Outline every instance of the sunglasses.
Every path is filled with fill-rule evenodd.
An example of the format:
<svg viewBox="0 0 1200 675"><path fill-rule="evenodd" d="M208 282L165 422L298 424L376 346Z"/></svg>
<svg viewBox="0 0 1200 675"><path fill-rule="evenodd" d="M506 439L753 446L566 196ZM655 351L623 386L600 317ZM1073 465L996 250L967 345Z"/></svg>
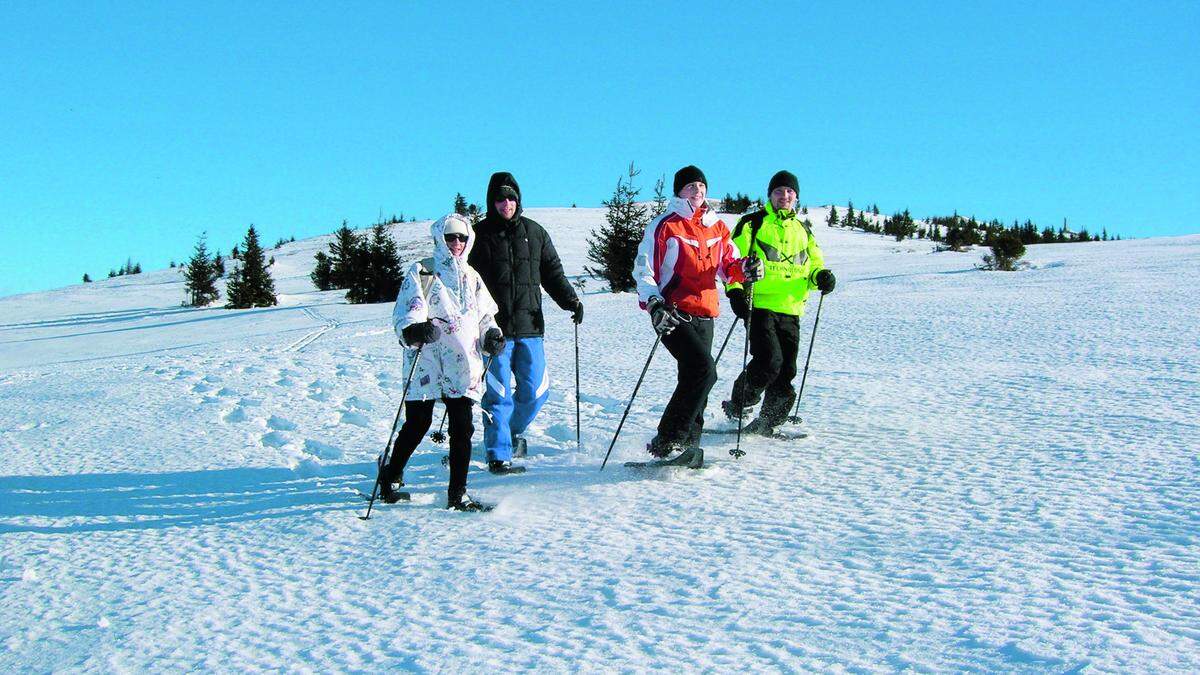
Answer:
<svg viewBox="0 0 1200 675"><path fill-rule="evenodd" d="M445 234L444 237L445 241L448 243L456 241L464 243L468 242L468 235L464 234Z"/></svg>

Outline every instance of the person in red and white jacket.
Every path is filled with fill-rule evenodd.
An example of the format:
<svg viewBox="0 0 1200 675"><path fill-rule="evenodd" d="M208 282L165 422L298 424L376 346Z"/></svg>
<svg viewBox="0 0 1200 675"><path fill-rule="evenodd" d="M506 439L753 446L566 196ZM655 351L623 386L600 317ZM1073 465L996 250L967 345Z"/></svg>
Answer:
<svg viewBox="0 0 1200 675"><path fill-rule="evenodd" d="M702 432L708 395L717 378L715 364L712 357L713 319L719 315L717 282L751 283L763 277L763 264L758 259L742 259L725 223L709 211L706 201L707 181L700 168L690 165L679 170L674 177L674 195L666 212L647 226L635 260L634 273L641 307L649 312L654 329L678 364L677 385L660 419L657 434L646 449L653 455L664 459L677 451L683 454L695 452Z"/></svg>

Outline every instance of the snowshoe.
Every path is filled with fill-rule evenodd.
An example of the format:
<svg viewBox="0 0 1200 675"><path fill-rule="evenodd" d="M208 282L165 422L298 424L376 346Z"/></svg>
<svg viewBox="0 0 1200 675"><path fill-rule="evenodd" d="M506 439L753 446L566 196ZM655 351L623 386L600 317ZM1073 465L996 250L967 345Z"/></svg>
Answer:
<svg viewBox="0 0 1200 675"><path fill-rule="evenodd" d="M477 501L470 497L470 495L464 493L456 497L453 495L448 495L447 509L462 512L485 512L490 511L495 507Z"/></svg>
<svg viewBox="0 0 1200 675"><path fill-rule="evenodd" d="M520 474L526 471L525 466L514 466L511 462L498 460L492 460L488 462L488 469L490 473L497 475Z"/></svg>
<svg viewBox="0 0 1200 675"><path fill-rule="evenodd" d="M399 491L393 488L393 484L389 481L381 481L379 484L379 496L385 503L392 504L403 501L404 502L411 501L411 493L404 491ZM400 483L401 487L404 484Z"/></svg>
<svg viewBox="0 0 1200 675"><path fill-rule="evenodd" d="M704 452L703 448L697 447L685 448L678 456L670 459L661 459L644 462L626 462L623 466L631 468L653 468L678 466L693 469L698 469L703 467L704 459Z"/></svg>

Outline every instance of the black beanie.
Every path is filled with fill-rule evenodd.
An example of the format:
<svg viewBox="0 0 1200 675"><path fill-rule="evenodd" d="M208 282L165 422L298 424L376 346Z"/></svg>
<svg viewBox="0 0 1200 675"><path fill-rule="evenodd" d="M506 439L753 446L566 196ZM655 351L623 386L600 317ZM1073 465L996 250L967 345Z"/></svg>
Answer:
<svg viewBox="0 0 1200 675"><path fill-rule="evenodd" d="M799 189L797 177L793 174L785 170L781 170L774 175L770 180L767 193L769 198L770 194L778 187L782 186L789 187L799 195Z"/></svg>
<svg viewBox="0 0 1200 675"><path fill-rule="evenodd" d="M674 177L674 193L677 197L681 189L691 183L698 181L704 183L707 189L707 181L703 172L697 167L693 165L688 165L677 171Z"/></svg>

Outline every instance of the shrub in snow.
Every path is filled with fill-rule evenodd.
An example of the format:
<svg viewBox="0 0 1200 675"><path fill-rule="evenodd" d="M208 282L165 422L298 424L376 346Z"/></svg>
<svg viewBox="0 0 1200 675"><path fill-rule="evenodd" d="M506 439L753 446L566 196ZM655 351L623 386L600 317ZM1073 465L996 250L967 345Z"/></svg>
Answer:
<svg viewBox="0 0 1200 675"><path fill-rule="evenodd" d="M1025 245L1015 236L1011 234L1006 234L997 238L995 242L991 247L992 253L983 255L983 269L1005 271L1014 271L1016 262L1026 253Z"/></svg>

